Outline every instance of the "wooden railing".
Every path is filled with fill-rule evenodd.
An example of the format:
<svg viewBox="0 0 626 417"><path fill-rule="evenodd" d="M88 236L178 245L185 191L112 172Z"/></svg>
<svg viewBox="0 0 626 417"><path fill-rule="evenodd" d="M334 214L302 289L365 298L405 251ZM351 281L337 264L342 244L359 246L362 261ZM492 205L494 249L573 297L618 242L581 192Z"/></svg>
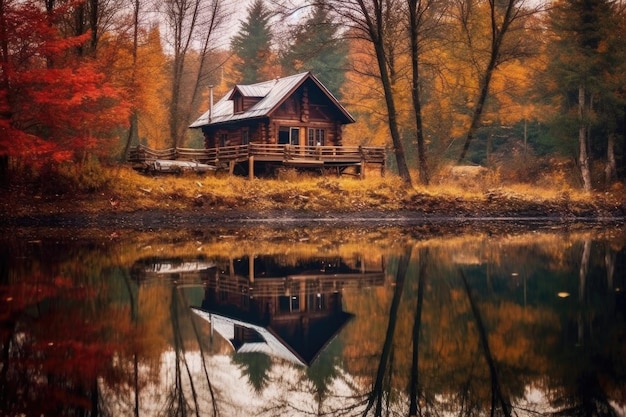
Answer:
<svg viewBox="0 0 626 417"><path fill-rule="evenodd" d="M249 152L250 156L254 156L257 161L281 161L284 159L285 149L286 145L266 144L260 144L254 143L249 145Z"/></svg>
<svg viewBox="0 0 626 417"><path fill-rule="evenodd" d="M385 147L341 146L304 146L265 144L249 144L249 154L257 160L287 161L296 159L301 160L317 160L327 162L358 162L363 161L369 163L385 164L386 152Z"/></svg>
<svg viewBox="0 0 626 417"><path fill-rule="evenodd" d="M266 296L277 296L287 294L300 294L302 290L306 294L325 292L332 292L343 289L357 289L383 286L385 282L385 271L347 274L323 275L292 275L284 277L268 277L256 278L252 283L249 278L238 275L232 276L226 274L212 275L207 278L206 285L229 293L238 294L250 294L257 297Z"/></svg>
<svg viewBox="0 0 626 417"><path fill-rule="evenodd" d="M140 145L139 145L130 149L128 160L131 162L140 162L151 161L159 159L172 160L175 158L176 152L175 148L170 148L163 150L156 150Z"/></svg>
<svg viewBox="0 0 626 417"><path fill-rule="evenodd" d="M386 158L386 151L384 147L346 146L308 146L265 144L255 144L229 146L205 149L179 148L171 148L163 150L155 150L142 145L138 145L130 150L128 160L133 163L144 165L152 164L158 160L169 160L184 161L221 166L229 165L231 172L235 163L242 162L248 159L257 161L276 162L287 164L304 166L313 165L344 166L344 167L366 163L384 166Z"/></svg>
<svg viewBox="0 0 626 417"><path fill-rule="evenodd" d="M216 160L243 160L248 158L249 154L249 149L248 145L235 145L233 146L226 146L217 148L207 149L206 151L212 155L214 154Z"/></svg>
<svg viewBox="0 0 626 417"><path fill-rule="evenodd" d="M130 149L128 160L131 162L140 162L153 161L158 159L165 160L177 160L199 162L214 162L221 159L230 160L248 157L248 145L243 145L229 146L217 148L204 149L182 148L170 148L163 150L155 150L142 145L139 145Z"/></svg>

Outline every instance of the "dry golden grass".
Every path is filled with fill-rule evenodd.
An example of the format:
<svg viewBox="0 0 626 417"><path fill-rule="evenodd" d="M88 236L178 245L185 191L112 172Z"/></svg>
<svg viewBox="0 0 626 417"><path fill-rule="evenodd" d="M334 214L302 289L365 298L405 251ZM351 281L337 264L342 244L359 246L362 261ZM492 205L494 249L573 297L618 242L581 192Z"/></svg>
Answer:
<svg viewBox="0 0 626 417"><path fill-rule="evenodd" d="M429 199L452 202L463 201L481 203L496 195L500 198L539 204L553 202L592 203L600 197L613 199L618 203L624 199L624 187L618 186L604 193L586 193L581 190L565 185L550 187L521 183L502 185L489 178L470 186L467 179L440 178L435 185L423 186L418 184L411 188L405 187L400 178L394 175L380 176L370 176L363 180L353 177L318 176L288 172L274 179L251 179L219 173L200 176L195 174L188 174L179 176L165 175L152 176L140 174L127 167L120 167L109 173L115 177L110 183L110 191L115 199L122 201L128 209L148 209L158 207L168 209L188 208L194 204L203 208L251 210L259 211L283 209L326 212L339 210L344 211L357 211L371 209L388 211L405 209L411 201Z"/></svg>
<svg viewBox="0 0 626 417"><path fill-rule="evenodd" d="M594 211L605 213L623 213L626 196L623 184L617 184L603 192L586 193L560 180L560 173L555 174L553 182L543 181L539 184L515 183L508 180L506 184L500 182L497 173L484 173L478 178L450 175L445 169L434 175L430 186L416 185L407 188L398 176L389 174L384 177L372 172L366 178L311 175L287 171L272 179L249 179L224 173L201 175L191 174L177 175L147 175L139 173L127 166L99 167L97 177L100 185L94 189L66 186L65 190L53 187L49 191L25 182L13 185L1 209L6 213L15 216L32 214L82 212L95 213L111 210L122 212L145 210L192 210L204 212L265 212L276 211L317 213L321 215L339 212L350 213L373 211L386 212L413 210L424 213L455 215L514 215L519 212L525 215L546 213L557 214L593 215Z"/></svg>
<svg viewBox="0 0 626 417"><path fill-rule="evenodd" d="M250 179L222 174L202 176L191 174L179 176L163 175L155 176L143 175L123 166L116 171L110 190L116 198L124 200L138 209L159 206L167 208L179 208L186 207L190 201L196 200L222 207L268 210L283 207L305 210L329 210L341 207L358 209L374 205L387 210L400 208L400 200L407 195L407 190L403 189L401 180L396 176L372 178L363 180L349 177L326 177L307 175L288 175L273 179Z"/></svg>

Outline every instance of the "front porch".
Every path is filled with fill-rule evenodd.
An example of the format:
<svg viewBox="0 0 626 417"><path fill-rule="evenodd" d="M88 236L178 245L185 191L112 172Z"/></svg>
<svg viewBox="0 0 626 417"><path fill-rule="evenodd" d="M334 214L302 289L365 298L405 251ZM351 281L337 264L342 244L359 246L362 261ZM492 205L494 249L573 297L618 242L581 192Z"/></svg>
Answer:
<svg viewBox="0 0 626 417"><path fill-rule="evenodd" d="M314 169L323 173L330 172L340 175L351 174L364 178L366 165L380 166L381 175L384 175L386 152L385 147L343 146L318 146L263 144L252 144L218 147L206 149L174 148L156 150L140 145L132 148L129 153L128 161L132 163L134 168L147 172L179 172L187 170L199 172L214 170L227 170L233 174L238 166L247 172L249 177L253 178L256 169L262 166L266 172L281 167L291 167L299 169ZM163 161L176 161L180 163L163 163Z"/></svg>

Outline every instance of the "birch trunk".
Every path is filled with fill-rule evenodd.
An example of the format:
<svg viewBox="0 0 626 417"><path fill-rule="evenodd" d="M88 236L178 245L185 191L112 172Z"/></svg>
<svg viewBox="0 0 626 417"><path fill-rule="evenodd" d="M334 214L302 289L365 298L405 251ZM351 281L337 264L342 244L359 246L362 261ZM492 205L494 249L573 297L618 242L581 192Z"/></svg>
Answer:
<svg viewBox="0 0 626 417"><path fill-rule="evenodd" d="M585 87L581 85L579 88L578 106L579 104L579 120L580 124L579 129L579 162L583 184L583 188L586 192L591 191L591 178L588 153L587 134L587 126L585 106L586 102L586 92Z"/></svg>
<svg viewBox="0 0 626 417"><path fill-rule="evenodd" d="M616 162L615 155L615 136L612 132L608 137L607 148L607 159L605 169L605 180L607 185L608 185L617 178Z"/></svg>

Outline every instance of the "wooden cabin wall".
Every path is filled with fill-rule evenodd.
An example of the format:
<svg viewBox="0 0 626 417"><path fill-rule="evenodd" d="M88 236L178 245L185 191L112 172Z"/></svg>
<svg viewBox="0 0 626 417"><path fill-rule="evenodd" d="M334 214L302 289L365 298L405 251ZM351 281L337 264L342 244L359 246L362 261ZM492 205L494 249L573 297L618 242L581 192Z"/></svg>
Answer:
<svg viewBox="0 0 626 417"><path fill-rule="evenodd" d="M305 145L307 141L309 128L320 129L325 129L325 146L342 146L342 133L343 127L341 123L326 120L322 121L315 120L311 120L307 123L296 121L286 118L274 118L269 123L261 122L252 125L242 126L226 129L203 129L204 139L204 145L207 149L221 146L221 140L223 133L228 136L225 146L230 146L241 145L243 140L243 130L248 129L250 143L261 143L274 144L278 143L278 133L280 127L296 127L300 128L300 144Z"/></svg>

